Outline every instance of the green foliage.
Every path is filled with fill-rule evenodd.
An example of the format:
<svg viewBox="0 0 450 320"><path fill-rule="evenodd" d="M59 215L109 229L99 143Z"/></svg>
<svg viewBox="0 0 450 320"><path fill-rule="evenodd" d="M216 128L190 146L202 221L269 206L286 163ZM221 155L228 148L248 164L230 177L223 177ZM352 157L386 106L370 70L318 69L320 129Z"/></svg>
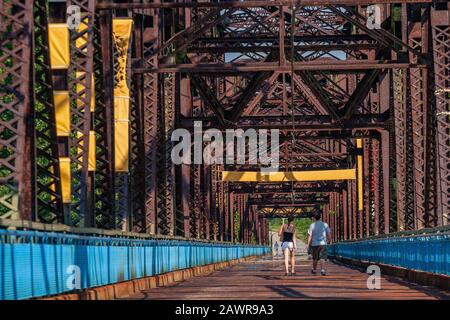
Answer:
<svg viewBox="0 0 450 320"><path fill-rule="evenodd" d="M297 238L305 242L307 242L307 232L311 223L313 222L312 219L308 218L298 218L294 220L294 223L296 228ZM277 234L282 224L282 219L280 218L272 218L274 219L269 219L269 227L270 231L277 232Z"/></svg>

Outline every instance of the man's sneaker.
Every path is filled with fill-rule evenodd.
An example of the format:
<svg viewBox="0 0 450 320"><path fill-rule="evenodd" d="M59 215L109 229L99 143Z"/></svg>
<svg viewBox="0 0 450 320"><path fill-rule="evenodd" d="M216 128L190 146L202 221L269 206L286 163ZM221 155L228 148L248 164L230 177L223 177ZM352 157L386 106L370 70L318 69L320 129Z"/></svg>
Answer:
<svg viewBox="0 0 450 320"><path fill-rule="evenodd" d="M321 273L321 275L324 276L326 275L325 269L324 271L322 268Z"/></svg>
<svg viewBox="0 0 450 320"><path fill-rule="evenodd" d="M312 269L311 268L311 273L314 274L316 274L316 271Z"/></svg>

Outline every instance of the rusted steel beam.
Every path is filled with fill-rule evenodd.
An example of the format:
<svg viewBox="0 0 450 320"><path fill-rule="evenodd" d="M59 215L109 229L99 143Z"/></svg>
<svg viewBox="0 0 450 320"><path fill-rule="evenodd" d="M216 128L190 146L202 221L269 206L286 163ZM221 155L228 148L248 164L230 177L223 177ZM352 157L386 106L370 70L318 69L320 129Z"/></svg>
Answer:
<svg viewBox="0 0 450 320"><path fill-rule="evenodd" d="M329 200L321 199L315 199L312 201L301 201L289 202L289 199L285 201L279 201L253 200L249 201L249 205L257 205L261 207L262 206L281 207L279 206L286 207L304 207L313 206L321 204L324 205L329 203Z"/></svg>
<svg viewBox="0 0 450 320"><path fill-rule="evenodd" d="M99 11L97 14L98 18L95 23L94 44L94 71L97 76L94 78L95 83L96 103L94 114L95 120L95 127L97 139L96 144L97 151L95 156L97 161L95 182L96 202L95 211L97 226L106 229L115 229L116 225L115 212L115 196L114 151L114 99L113 95L114 83L113 75L114 71L112 31L112 13L109 11ZM145 225L142 220L137 217L132 221L136 221L136 227L134 230L141 232ZM136 96L140 97L140 91L135 91ZM136 125L136 121L132 121L132 127ZM136 46L141 45L136 39ZM138 213L136 216L142 217ZM133 109L130 113L134 114Z"/></svg>
<svg viewBox="0 0 450 320"><path fill-rule="evenodd" d="M228 37L219 38L217 37L199 37L190 45L192 46L199 45L203 43L209 45L216 45L218 44L223 46L249 44L249 45L260 44L272 44L279 45L280 37L268 34L262 34L254 33L251 37L238 34L232 34ZM335 44L340 44L348 42L351 44L366 44L370 43L374 45L375 41L368 35L364 34L308 34L294 35L294 42L299 43L311 43L310 45L327 42ZM284 37L285 48L290 47L292 38L293 36L289 35Z"/></svg>
<svg viewBox="0 0 450 320"><path fill-rule="evenodd" d="M55 222L64 223L63 206L61 192L61 180L58 162L59 148L57 140L56 119L55 107L53 99L53 89L52 72L50 62L49 42L48 31L48 6L46 0L38 0L33 2L34 8L34 62L34 98L34 121L40 123L39 126L33 125L35 133L33 137L35 141L33 143L35 157L34 166L36 171L34 173L36 186L34 191L35 197L32 202L37 203L35 209L35 219L39 221L48 223Z"/></svg>
<svg viewBox="0 0 450 320"><path fill-rule="evenodd" d="M157 177L157 165L158 161L157 156L159 150L158 145L158 111L159 87L160 77L155 74L145 74L143 80L143 86L142 117L138 118L142 127L139 134L142 135L141 155L144 166L144 174L135 188L136 192L142 192L144 197L146 222L148 226L147 231L154 234L158 232L157 225L158 221L157 214L157 192L158 188ZM142 38L143 44L143 52L144 58L147 64L153 67L158 67L158 60L152 54L159 44L159 33L158 29L159 21L159 16L154 10L150 10L149 14L153 17L153 28L144 28L144 34L150 34L152 41L146 41ZM144 187L139 189L139 186Z"/></svg>
<svg viewBox="0 0 450 320"><path fill-rule="evenodd" d="M448 130L450 123L450 118L448 114L450 109L450 101L449 97L450 83L450 63L448 57L450 50L450 10L449 3L447 3L447 10L436 10L434 7L431 12L431 22L434 65L434 80L435 86L434 91L436 107L437 133L436 139L437 143L437 196L437 214L434 218L438 225L450 223L450 170L448 165L450 161L450 140Z"/></svg>
<svg viewBox="0 0 450 320"><path fill-rule="evenodd" d="M264 218L268 219L279 218L288 218L293 216L296 218L310 218L313 216L310 214L312 213L299 211L300 212L292 213L279 213L267 214L263 213L261 214Z"/></svg>
<svg viewBox="0 0 450 320"><path fill-rule="evenodd" d="M232 1L216 2L165 2L159 3L155 2L137 3L99 3L97 6L98 9L106 8L113 9L158 9L185 8L252 8L274 6L292 6L293 3L296 6L308 6L343 5L370 5L375 3L380 4L411 3L429 3L434 0L374 0L352 0L298 0L294 1L286 0L269 1L265 0L253 1L240 1L230 0Z"/></svg>
<svg viewBox="0 0 450 320"><path fill-rule="evenodd" d="M381 201L380 192L380 173L381 169L380 152L380 142L376 139L372 139L371 144L371 151L372 159L371 157L372 171L372 178L373 198L374 208L373 212L374 220L374 231L375 235L379 235L382 221Z"/></svg>
<svg viewBox="0 0 450 320"><path fill-rule="evenodd" d="M176 223L176 198L175 193L176 189L175 176L175 167L171 160L171 152L173 144L170 138L175 125L175 107L176 101L179 97L176 92L176 74L172 73L160 78L159 85L158 111L157 115L158 119L158 145L160 149L157 155L157 159L159 167L157 180L158 185L157 200L157 212L158 224L157 222L158 233L168 235L174 235L176 231L175 227Z"/></svg>
<svg viewBox="0 0 450 320"><path fill-rule="evenodd" d="M341 239L345 240L349 239L349 232L348 213L348 209L349 211L348 204L348 193L347 189L343 189L342 192L342 200L343 198L342 204L343 202L342 211L342 228Z"/></svg>
<svg viewBox="0 0 450 320"><path fill-rule="evenodd" d="M291 204L293 203L279 204L257 204L258 209L266 208L269 207L273 209L278 209L297 208L315 208L317 205L317 203L313 202L298 202L298 203Z"/></svg>
<svg viewBox="0 0 450 320"><path fill-rule="evenodd" d="M380 229L380 233L388 234L390 231L390 214L391 190L390 179L391 181L390 168L390 162L389 164L390 156L390 148L389 137L390 133L387 131L383 131L381 134L381 158L382 180L382 194L383 208L383 212L379 213L383 215L384 224L383 229Z"/></svg>
<svg viewBox="0 0 450 320"><path fill-rule="evenodd" d="M189 200L190 207L188 210L190 216L189 220L190 232L189 230L190 237L195 238L201 238L201 231L200 229L201 225L202 205L201 180L202 174L200 165L191 165L191 171L190 180L192 184L190 189L182 192L190 192L190 202ZM184 206L182 210L186 210ZM186 211L185 214L189 214Z"/></svg>
<svg viewBox="0 0 450 320"><path fill-rule="evenodd" d="M93 177L88 168L89 155L89 149L94 147L89 145L89 138L93 116L91 113L91 99L93 92L93 86L92 79L94 68L93 62L94 48L93 37L95 13L95 0L70 0L67 5L76 5L80 7L82 16L80 28L76 30L71 30L70 45L69 88L72 89L80 87L80 90L69 90L71 106L72 126L72 134L69 140L70 154L71 163L75 164L72 174L72 179L77 182L72 184L72 197L70 221L66 221L67 224L88 227L93 227L95 222L93 202Z"/></svg>
<svg viewBox="0 0 450 320"><path fill-rule="evenodd" d="M243 93L239 97L233 107L228 111L226 116L228 121L235 123L239 119L243 112L245 108L251 100L254 95L254 93L258 91L263 83L270 75L270 73L258 73L254 75L247 85ZM271 54L266 60L271 59Z"/></svg>
<svg viewBox="0 0 450 320"><path fill-rule="evenodd" d="M202 16L201 19L193 24L191 25L189 13L184 18L184 22L185 28L171 37L155 50L152 54L156 56L160 56L165 55L166 57L177 52L183 51L190 43L210 29L231 15L236 10L230 10L220 15L220 10L214 8L214 9ZM184 8L186 10L190 9Z"/></svg>
<svg viewBox="0 0 450 320"><path fill-rule="evenodd" d="M216 77L228 73L263 72L277 71L280 72L291 72L291 65L281 65L275 62L234 62L232 63L209 63L187 64L162 64L157 68L133 68L133 73L170 73L174 72L195 73L213 73ZM412 64L400 61L378 60L342 60L326 61L315 60L311 61L294 62L294 71L340 71L344 72L377 69L386 69L401 68L405 69L410 67L425 68L425 64Z"/></svg>
<svg viewBox="0 0 450 320"><path fill-rule="evenodd" d="M412 123L413 161L414 189L414 228L419 229L425 227L425 221L429 221L428 216L433 215L433 208L429 208L428 203L429 197L427 188L428 184L428 170L433 164L427 163L429 150L429 146L427 142L429 132L428 113L430 109L429 100L427 96L428 90L428 71L423 69L411 68L409 72L412 114L411 115ZM428 10L417 9L415 10L410 6L408 6L408 19L417 14L421 17L420 22L410 23L408 30L408 44L413 48L425 54L428 52L428 28L426 27L428 22ZM410 61L417 61L417 57L410 52Z"/></svg>
<svg viewBox="0 0 450 320"><path fill-rule="evenodd" d="M218 99L216 93L211 89L203 78L195 74L191 73L189 77L193 86L197 89L199 94L202 98L205 103L214 113L214 114L221 125L225 125L226 121L222 105Z"/></svg>
<svg viewBox="0 0 450 320"><path fill-rule="evenodd" d="M228 195L228 200L229 206L228 204L229 214L229 230L228 239L231 243L235 241L235 226L234 222L235 202L235 196L234 192L230 191L229 185L228 187L228 192L227 197Z"/></svg>
<svg viewBox="0 0 450 320"><path fill-rule="evenodd" d="M284 184L250 183L238 183L240 184L231 183L229 187L230 192L233 192L237 194L244 193L256 193L260 194L269 193L292 193L292 186L290 183ZM293 189L295 193L308 193L331 192L338 192L345 188L346 188L346 183L329 182L327 183L294 183L294 187Z"/></svg>
<svg viewBox="0 0 450 320"><path fill-rule="evenodd" d="M370 216L371 208L372 196L371 179L371 158L370 139L365 139L363 142L363 184L364 188L363 192L364 198L364 211L363 213L366 225L365 226L365 235L370 236L373 232L373 224L371 221L371 214Z"/></svg>
<svg viewBox="0 0 450 320"><path fill-rule="evenodd" d="M2 1L0 9L0 16L2 35L2 40L0 44L2 55L0 59L0 68L2 72L0 79L1 88L0 95L2 118L0 125L0 148L2 152L0 159L2 174L0 181L3 188L0 198L0 211L3 218L24 219L32 220L34 212L33 188L35 187L32 175L32 127L33 123L32 112L32 88L33 81L30 77L33 45L32 41L33 19L33 1L29 0L24 1L14 0L9 2Z"/></svg>
<svg viewBox="0 0 450 320"><path fill-rule="evenodd" d="M154 223L146 212L145 199L145 157L141 156L145 153L144 138L144 80L144 75L133 75L131 79L131 96L133 97L130 102L130 145L131 181L132 204L133 229L139 232L152 233L152 226ZM144 57L144 41L143 37L144 33L144 16L135 12L133 15L133 31L134 35L133 44L132 56L141 59ZM106 42L110 36L108 34L101 38ZM108 59L103 59L104 63L109 64L113 62ZM108 45L103 45L102 49L108 52ZM105 26L110 28L111 22L109 24L105 23ZM105 91L111 90L109 86ZM99 12L105 14L103 10ZM109 110L115 110L110 108Z"/></svg>
<svg viewBox="0 0 450 320"><path fill-rule="evenodd" d="M366 97L374 84L379 80L380 70L371 70L366 72L364 76L358 84L347 102L344 107L345 111L344 118L349 119L353 115L356 108Z"/></svg>
<svg viewBox="0 0 450 320"><path fill-rule="evenodd" d="M191 197L193 182L191 179L191 172L192 166L188 164L182 164L176 168L178 177L180 177L179 186L180 209L183 215L183 226L184 236L188 238L191 237L191 213L193 210L193 205ZM182 117L187 117L192 116L192 104L190 80L186 78L182 78L180 81L180 87L179 91L180 95L180 100L177 100L176 111L177 118L176 116L177 125L179 126L179 119Z"/></svg>
<svg viewBox="0 0 450 320"><path fill-rule="evenodd" d="M242 129L249 128L264 129L277 128L281 130L297 131L324 130L339 130L344 129L349 130L361 128L362 129L381 129L385 127L388 119L388 115L380 114L365 114L361 115L356 115L340 124L334 123L329 115L303 116L260 116L251 116L241 117L235 126ZM220 122L213 118L197 117L199 118L186 118L180 120L181 126L185 128L193 128L193 121L202 121L202 131L211 128L216 128L220 127ZM292 120L294 120L296 126L294 130Z"/></svg>
<svg viewBox="0 0 450 320"><path fill-rule="evenodd" d="M223 45L213 46L210 45L206 46L190 46L185 50L189 53L202 53L217 54L232 53L234 52L239 53L274 52L279 50L280 46L276 45L248 45L244 46L240 45ZM295 51L299 52L316 51L343 51L366 50L376 50L380 45L373 43L363 43L361 44L327 44L307 45L295 46ZM290 45L286 45L286 49L290 49Z"/></svg>

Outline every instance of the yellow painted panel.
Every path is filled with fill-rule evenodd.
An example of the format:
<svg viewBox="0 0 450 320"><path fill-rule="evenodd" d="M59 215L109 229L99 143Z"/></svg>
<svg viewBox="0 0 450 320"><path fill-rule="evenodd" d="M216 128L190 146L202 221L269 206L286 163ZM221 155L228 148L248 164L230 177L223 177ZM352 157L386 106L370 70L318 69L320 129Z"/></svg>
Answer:
<svg viewBox="0 0 450 320"><path fill-rule="evenodd" d="M77 48L81 48L85 45L86 45L88 37L88 32L87 32L81 37L77 38L77 41L76 39L75 44ZM87 29L87 25L88 19L86 18L81 21L77 31L79 33ZM87 47L83 49L83 52L87 52Z"/></svg>
<svg viewBox="0 0 450 320"><path fill-rule="evenodd" d="M285 172L281 171L277 172L263 173L259 171L222 171L222 181L235 182L279 182L302 181L312 181L335 180L352 180L356 179L356 169L339 169L337 170L329 170L307 171L299 171Z"/></svg>
<svg viewBox="0 0 450 320"><path fill-rule="evenodd" d="M57 136L70 136L70 106L69 91L54 91L53 94L55 110Z"/></svg>
<svg viewBox="0 0 450 320"><path fill-rule="evenodd" d="M88 171L95 171L96 167L96 140L95 131L91 130L89 134L89 150L88 167ZM83 142L81 142L78 151L80 153L82 152ZM78 138L82 137L83 134L80 132L77 133Z"/></svg>
<svg viewBox="0 0 450 320"><path fill-rule="evenodd" d="M132 26L133 22L132 19L125 19L121 18L119 19L113 19L113 24L112 29L115 48L117 52L117 63L116 72L115 76L116 82L114 90L114 96L119 97L129 97L129 90L126 79L127 63L128 50L131 34Z"/></svg>
<svg viewBox="0 0 450 320"><path fill-rule="evenodd" d="M49 35L49 42L50 60L50 64L52 69L68 69L70 61L69 36L69 32L67 24L63 23L51 23L48 25Z"/></svg>
<svg viewBox="0 0 450 320"><path fill-rule="evenodd" d="M358 154L357 158L358 182L358 210L361 211L363 210L363 156L359 155ZM356 139L357 147L358 148L362 148L362 139Z"/></svg>
<svg viewBox="0 0 450 320"><path fill-rule="evenodd" d="M68 157L60 157L59 160L60 169L61 181L62 199L63 203L70 203L71 201L71 177L70 158Z"/></svg>
<svg viewBox="0 0 450 320"><path fill-rule="evenodd" d="M362 139L358 138L360 139L356 139L357 148L362 148Z"/></svg>
<svg viewBox="0 0 450 320"><path fill-rule="evenodd" d="M115 95L114 100L114 118L115 120L124 121L128 121L129 119L129 97L116 97Z"/></svg>
<svg viewBox="0 0 450 320"><path fill-rule="evenodd" d="M56 187L55 183L52 183L49 187L50 190L54 192L55 192L56 188ZM49 170L51 174L52 173L53 174L54 173L53 166L50 166ZM56 198L52 195L50 195L51 202L52 201Z"/></svg>
<svg viewBox="0 0 450 320"><path fill-rule="evenodd" d="M95 111L95 87L94 76L92 73L91 82L91 88L92 92L91 97L90 111L93 112ZM84 90L84 86L82 84L78 83L77 83L76 87L77 89L77 93L79 94ZM84 72L81 72L77 71L76 73L76 77L79 78L83 76ZM83 103L82 102L81 100L77 100L78 107L79 106ZM81 98L84 98L84 94L83 95L82 93Z"/></svg>
<svg viewBox="0 0 450 320"><path fill-rule="evenodd" d="M129 159L129 121L115 121L114 130L114 141L115 147L114 151L115 155L115 170L118 172L128 172L129 164L128 165Z"/></svg>

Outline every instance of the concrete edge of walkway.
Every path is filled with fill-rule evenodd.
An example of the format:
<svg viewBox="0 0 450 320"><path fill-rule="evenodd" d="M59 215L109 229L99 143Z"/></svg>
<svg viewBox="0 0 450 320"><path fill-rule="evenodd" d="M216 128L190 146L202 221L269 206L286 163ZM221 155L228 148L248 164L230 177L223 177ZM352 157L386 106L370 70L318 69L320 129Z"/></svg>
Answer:
<svg viewBox="0 0 450 320"><path fill-rule="evenodd" d="M344 264L351 265L358 267L366 269L370 265L376 265L380 267L381 273L383 275L393 276L401 278L412 282L417 284L431 286L446 290L450 290L450 276L437 274L423 271L406 269L402 267L373 262L356 260L339 256L336 256L331 259L344 263Z"/></svg>
<svg viewBox="0 0 450 320"><path fill-rule="evenodd" d="M47 297L39 298L39 300L110 300L128 297L141 291L147 289L165 286L174 282L179 282L196 276L208 274L237 264L246 261L254 259L261 256L251 256L243 258L200 266L177 270L166 273L153 276L135 279L92 288L85 289L79 292L73 293L60 294Z"/></svg>

